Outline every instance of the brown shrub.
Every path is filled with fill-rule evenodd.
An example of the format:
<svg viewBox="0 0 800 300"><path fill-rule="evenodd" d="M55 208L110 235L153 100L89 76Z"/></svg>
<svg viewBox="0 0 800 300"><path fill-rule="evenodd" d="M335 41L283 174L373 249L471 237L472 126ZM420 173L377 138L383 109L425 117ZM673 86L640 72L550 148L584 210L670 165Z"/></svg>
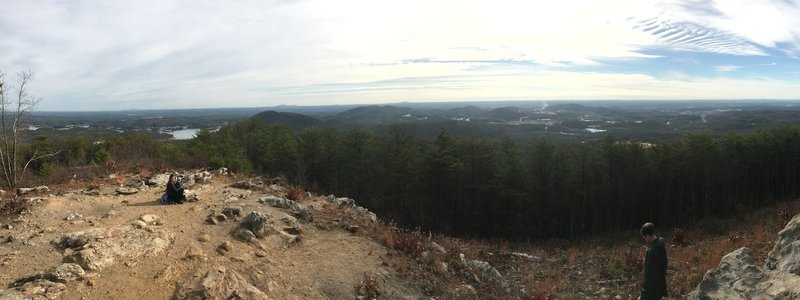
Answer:
<svg viewBox="0 0 800 300"><path fill-rule="evenodd" d="M678 246L684 246L688 245L686 232L684 229L680 228L673 228L671 232L670 238L671 244Z"/></svg>
<svg viewBox="0 0 800 300"><path fill-rule="evenodd" d="M297 186L292 186L286 193L285 198L299 202L303 202L306 198L306 194L304 190L301 187Z"/></svg>
<svg viewBox="0 0 800 300"><path fill-rule="evenodd" d="M625 271L630 275L634 276L638 274L642 270L644 266L643 261L643 253L640 251L638 251L638 247L632 246L628 246L623 255L623 260L625 264Z"/></svg>
<svg viewBox="0 0 800 300"><path fill-rule="evenodd" d="M376 276L371 275L364 271L363 279L354 286L354 293L358 296L362 297L366 299L377 299L381 296L382 292L378 281Z"/></svg>
<svg viewBox="0 0 800 300"><path fill-rule="evenodd" d="M30 206L29 202L19 197L16 197L5 200L0 199L0 201L4 202L0 210L0 214L5 215L18 215L28 210Z"/></svg>
<svg viewBox="0 0 800 300"><path fill-rule="evenodd" d="M786 204L781 204L777 211L776 220L778 227L782 228L787 225L792 218L792 215L789 208Z"/></svg>
<svg viewBox="0 0 800 300"><path fill-rule="evenodd" d="M567 251L567 256L569 264L572 265L574 264L580 252L577 246L575 245L573 245L569 247Z"/></svg>

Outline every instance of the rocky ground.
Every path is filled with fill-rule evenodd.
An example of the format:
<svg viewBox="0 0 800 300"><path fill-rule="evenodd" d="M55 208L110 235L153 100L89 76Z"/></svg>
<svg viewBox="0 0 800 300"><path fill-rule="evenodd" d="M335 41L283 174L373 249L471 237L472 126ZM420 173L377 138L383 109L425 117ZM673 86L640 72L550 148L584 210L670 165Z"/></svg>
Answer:
<svg viewBox="0 0 800 300"><path fill-rule="evenodd" d="M356 289L367 277L379 282L383 297L390 299L417 299L423 295L410 281L399 278L394 270L384 264L379 256L386 253L386 247L355 233L359 228L325 228L312 220L314 214L331 203L332 199L308 197L301 203L285 199L286 186L247 181L239 182L223 174L206 172L186 176L198 200L179 205L162 205L157 201L163 192L167 174L149 177L130 175L112 177L105 182L86 188L53 187L22 191L32 205L24 214L0 221L0 287L0 299L204 299L226 299L234 296L247 299L356 299ZM367 212L354 211L368 219L375 217Z"/></svg>

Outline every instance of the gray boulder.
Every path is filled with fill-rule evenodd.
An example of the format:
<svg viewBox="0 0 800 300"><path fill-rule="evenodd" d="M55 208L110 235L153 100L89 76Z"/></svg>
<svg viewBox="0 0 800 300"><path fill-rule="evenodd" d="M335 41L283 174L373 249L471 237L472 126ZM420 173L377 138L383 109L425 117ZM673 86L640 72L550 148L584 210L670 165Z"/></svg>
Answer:
<svg viewBox="0 0 800 300"><path fill-rule="evenodd" d="M266 300L270 298L256 287L248 283L246 279L236 272L217 265L211 269L198 271L177 290L174 296L175 299L244 299L261 299Z"/></svg>
<svg viewBox="0 0 800 300"><path fill-rule="evenodd" d="M247 230L253 233L257 238L263 238L271 234L271 228L273 228L269 223L270 216L267 214L255 211L252 211L245 217L239 225L239 228Z"/></svg>
<svg viewBox="0 0 800 300"><path fill-rule="evenodd" d="M765 271L757 266L753 257L752 250L743 247L724 256L718 267L707 272L695 291L688 295L687 299L797 299L800 295L800 277L787 272L777 271Z"/></svg>
<svg viewBox="0 0 800 300"><path fill-rule="evenodd" d="M116 189L116 193L118 194L125 195L130 195L138 193L140 191L136 188L130 187L120 187Z"/></svg>
<svg viewBox="0 0 800 300"><path fill-rule="evenodd" d="M73 263L65 263L48 271L36 273L36 274L18 279L11 285L17 287L22 286L27 283L39 280L45 280L53 282L66 283L74 281L83 278L86 274L82 267Z"/></svg>
<svg viewBox="0 0 800 300"><path fill-rule="evenodd" d="M171 244L172 236L162 229L156 226L148 226L144 229L139 226L124 225L107 228L95 228L63 235L53 241L59 247L72 249L71 253L64 258L66 262L73 262L79 265L85 270L98 271L110 266L121 260L129 260L144 256L155 255L164 251ZM152 220L151 215L145 215L141 223L159 223Z"/></svg>
<svg viewBox="0 0 800 300"><path fill-rule="evenodd" d="M146 185L151 186L165 187L169 180L169 174L157 174L147 179L146 184Z"/></svg>
<svg viewBox="0 0 800 300"><path fill-rule="evenodd" d="M67 287L64 283L56 282L41 279L26 283L22 286L9 288L0 292L0 299L4 300L31 299L56 299L66 291Z"/></svg>
<svg viewBox="0 0 800 300"><path fill-rule="evenodd" d="M266 196L268 197L261 198L258 202L266 205L278 208L282 208L296 210L301 210L304 208L300 204L295 201L279 197L273 196Z"/></svg>
<svg viewBox="0 0 800 300"><path fill-rule="evenodd" d="M50 189L46 186L36 186L38 187L28 188L20 188L16 189L17 195L23 195L35 192L40 193L49 192Z"/></svg>
<svg viewBox="0 0 800 300"><path fill-rule="evenodd" d="M796 215L780 233L773 249L769 254L763 269L756 265L752 252L749 248L741 248L724 256L718 267L707 272L695 291L691 292L686 299L796 299L800 298L800 245L800 215Z"/></svg>
<svg viewBox="0 0 800 300"><path fill-rule="evenodd" d="M230 187L249 190L258 187L258 186L263 184L260 179L255 179L251 180L245 180L236 182L230 185Z"/></svg>
<svg viewBox="0 0 800 300"><path fill-rule="evenodd" d="M241 216L242 211L242 207L238 206L233 206L229 207L225 207L222 211L222 215L223 214L229 218L233 219L234 218Z"/></svg>
<svg viewBox="0 0 800 300"><path fill-rule="evenodd" d="M354 208L356 207L355 200L350 198L344 197L339 197L337 198L333 198L333 200L329 201L340 208ZM325 199L329 199L331 198L327 198Z"/></svg>
<svg viewBox="0 0 800 300"><path fill-rule="evenodd" d="M206 183L210 182L213 176L210 172L205 171L193 174L193 178L196 183Z"/></svg>
<svg viewBox="0 0 800 300"><path fill-rule="evenodd" d="M773 248L768 254L765 265L765 269L772 270L785 271L796 275L800 275L800 214L798 214L788 223L784 229L779 232L777 240Z"/></svg>

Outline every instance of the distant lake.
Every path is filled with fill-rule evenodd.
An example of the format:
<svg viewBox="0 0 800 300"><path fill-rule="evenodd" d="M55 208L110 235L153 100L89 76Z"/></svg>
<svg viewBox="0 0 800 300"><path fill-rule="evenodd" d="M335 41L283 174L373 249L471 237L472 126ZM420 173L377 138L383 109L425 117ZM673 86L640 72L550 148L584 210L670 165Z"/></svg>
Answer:
<svg viewBox="0 0 800 300"><path fill-rule="evenodd" d="M591 133L598 133L605 132L608 130L593 128L587 128L585 129Z"/></svg>
<svg viewBox="0 0 800 300"><path fill-rule="evenodd" d="M189 128L191 129L184 129L175 131L167 132L168 133L172 135L173 135L173 139L178 140L184 140L191 139L195 138L197 133L201 129L193 129Z"/></svg>

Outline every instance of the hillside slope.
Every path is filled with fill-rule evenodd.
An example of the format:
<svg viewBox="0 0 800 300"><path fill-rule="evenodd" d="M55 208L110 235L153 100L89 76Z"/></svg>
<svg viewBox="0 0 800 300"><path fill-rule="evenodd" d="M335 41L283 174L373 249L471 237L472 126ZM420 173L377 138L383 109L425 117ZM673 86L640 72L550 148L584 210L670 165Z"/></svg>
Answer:
<svg viewBox="0 0 800 300"><path fill-rule="evenodd" d="M354 288L367 274L380 280L382 290L392 299L413 299L423 296L412 284L397 277L394 271L382 265L379 256L387 251L384 247L364 237L339 229L318 228L315 223L288 217L289 210L258 203L259 199L273 195L282 196L286 191L279 185L262 185L248 189L229 187L231 178L215 175L210 182L192 186L200 201L177 205L162 205L157 200L163 191L163 184L141 187L139 192L131 195L117 194L115 185L96 185L94 189L52 188L51 195L36 195L31 198L36 204L26 213L13 220L0 220L3 227L0 231L0 286L18 286L0 293L0 299L15 299L21 295L51 297L58 296L62 299L141 299L196 298L195 277L213 273L221 268L235 275L225 277L238 278L251 292L262 293L273 299L355 299ZM266 228L279 229L263 238L253 238L248 242L231 235L250 211L260 212L270 220ZM83 267L85 274L71 276L32 275L50 270L67 262L75 262ZM319 197L311 197L301 204L313 212L323 208L327 201ZM224 208L235 208L227 211L235 217L224 221L220 214ZM233 211L239 208L241 212L237 217ZM201 288L209 282L199 282ZM81 236L90 236L81 242ZM124 181L132 182L129 175Z"/></svg>

